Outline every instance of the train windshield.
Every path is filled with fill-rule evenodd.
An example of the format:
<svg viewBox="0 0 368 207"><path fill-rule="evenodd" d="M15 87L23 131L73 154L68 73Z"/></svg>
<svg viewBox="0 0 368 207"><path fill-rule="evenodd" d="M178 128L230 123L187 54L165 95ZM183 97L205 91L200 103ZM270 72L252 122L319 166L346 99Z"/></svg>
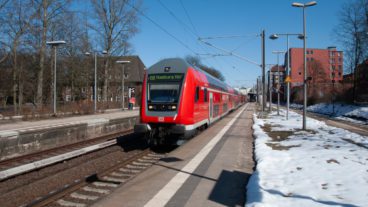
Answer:
<svg viewBox="0 0 368 207"><path fill-rule="evenodd" d="M162 84L155 83L153 84L149 84L149 88L148 101L152 103L177 103L179 98L180 89L180 85L179 83L175 84L175 83L166 84L160 83Z"/></svg>

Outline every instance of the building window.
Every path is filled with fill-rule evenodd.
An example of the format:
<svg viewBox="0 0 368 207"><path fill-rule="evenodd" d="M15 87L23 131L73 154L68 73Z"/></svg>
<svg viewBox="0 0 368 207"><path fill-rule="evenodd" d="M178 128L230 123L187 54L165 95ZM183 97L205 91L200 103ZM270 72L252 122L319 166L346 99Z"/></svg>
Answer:
<svg viewBox="0 0 368 207"><path fill-rule="evenodd" d="M310 54L313 54L313 50L312 51L311 49Z"/></svg>
<svg viewBox="0 0 368 207"><path fill-rule="evenodd" d="M306 54L309 54L309 50L308 51L307 49Z"/></svg>

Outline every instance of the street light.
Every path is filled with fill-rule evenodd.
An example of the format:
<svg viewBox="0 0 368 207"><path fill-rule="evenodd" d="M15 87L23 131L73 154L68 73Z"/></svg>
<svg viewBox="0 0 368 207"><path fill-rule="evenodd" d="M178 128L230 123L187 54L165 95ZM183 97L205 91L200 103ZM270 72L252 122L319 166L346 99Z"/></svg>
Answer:
<svg viewBox="0 0 368 207"><path fill-rule="evenodd" d="M269 66L268 77L268 90L269 106L269 111L271 114L272 110L272 93L271 78L271 69L274 64L266 64Z"/></svg>
<svg viewBox="0 0 368 207"><path fill-rule="evenodd" d="M279 54L286 53L283 51L274 51L271 53L276 54L277 54L277 74L278 78L277 83L277 88L276 86L277 90L277 115L279 115L280 98L280 77L279 62Z"/></svg>
<svg viewBox="0 0 368 207"><path fill-rule="evenodd" d="M62 40L58 40L60 41L47 41L46 43L47 45L51 45L54 49L54 69L53 92L53 112L55 116L57 112L56 107L56 78L56 74L57 56L56 48L61 45L64 44L66 44L66 42Z"/></svg>
<svg viewBox="0 0 368 207"><path fill-rule="evenodd" d="M316 1L312 1L305 4L295 2L293 3L292 4L293 7L299 7L303 8L303 35L304 61L304 77L303 90L304 94L303 113L303 125L302 129L305 130L306 130L306 117L307 99L307 72L306 53L306 37L307 39L306 32L306 21L305 8L316 5L317 3Z"/></svg>
<svg viewBox="0 0 368 207"><path fill-rule="evenodd" d="M95 64L94 71L94 113L96 113L97 109L97 53L99 52L95 51L94 52L94 66ZM89 52L85 52L86 57L87 56L89 56L92 54ZM105 50L100 53L104 54L107 54L107 51Z"/></svg>
<svg viewBox="0 0 368 207"><path fill-rule="evenodd" d="M115 62L122 65L122 81L121 85L122 91L122 109L124 112L124 105L125 107L124 100L124 78L125 80L124 74L125 64L131 63L129 62L131 61L123 60L119 60Z"/></svg>
<svg viewBox="0 0 368 207"><path fill-rule="evenodd" d="M287 77L291 78L290 77L291 71L290 64L290 60L289 43L289 36L292 35L298 36L300 38L301 36L304 40L304 36L301 34L290 33L287 33L283 34L272 34L269 38L273 40L275 40L279 38L279 36L286 36L287 40L287 73ZM286 119L288 120L289 115L290 99L290 82L287 82L287 108Z"/></svg>

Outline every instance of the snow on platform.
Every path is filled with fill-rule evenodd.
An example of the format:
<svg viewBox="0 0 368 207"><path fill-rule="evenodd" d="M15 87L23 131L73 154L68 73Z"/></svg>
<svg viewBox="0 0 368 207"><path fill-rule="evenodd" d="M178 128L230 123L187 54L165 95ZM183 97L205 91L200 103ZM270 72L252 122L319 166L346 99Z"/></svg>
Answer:
<svg viewBox="0 0 368 207"><path fill-rule="evenodd" d="M361 136L342 129L328 126L323 122L307 118L307 131L299 130L302 126L302 116L290 111L289 121L282 116L277 116L275 111L265 119L259 119L254 115L255 154L257 165L257 169L252 176L247 187L247 201L246 206L281 206L285 207L292 206L349 206L368 206L368 137ZM282 111L283 116L286 112Z"/></svg>

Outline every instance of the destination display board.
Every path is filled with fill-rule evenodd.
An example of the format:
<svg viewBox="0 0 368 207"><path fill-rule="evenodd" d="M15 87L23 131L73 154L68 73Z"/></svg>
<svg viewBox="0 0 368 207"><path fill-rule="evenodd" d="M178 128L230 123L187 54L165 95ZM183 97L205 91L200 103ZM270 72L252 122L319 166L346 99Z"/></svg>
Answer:
<svg viewBox="0 0 368 207"><path fill-rule="evenodd" d="M148 76L148 80L151 82L159 82L176 81L181 81L183 79L184 75L185 74L176 73L178 74L151 74Z"/></svg>

